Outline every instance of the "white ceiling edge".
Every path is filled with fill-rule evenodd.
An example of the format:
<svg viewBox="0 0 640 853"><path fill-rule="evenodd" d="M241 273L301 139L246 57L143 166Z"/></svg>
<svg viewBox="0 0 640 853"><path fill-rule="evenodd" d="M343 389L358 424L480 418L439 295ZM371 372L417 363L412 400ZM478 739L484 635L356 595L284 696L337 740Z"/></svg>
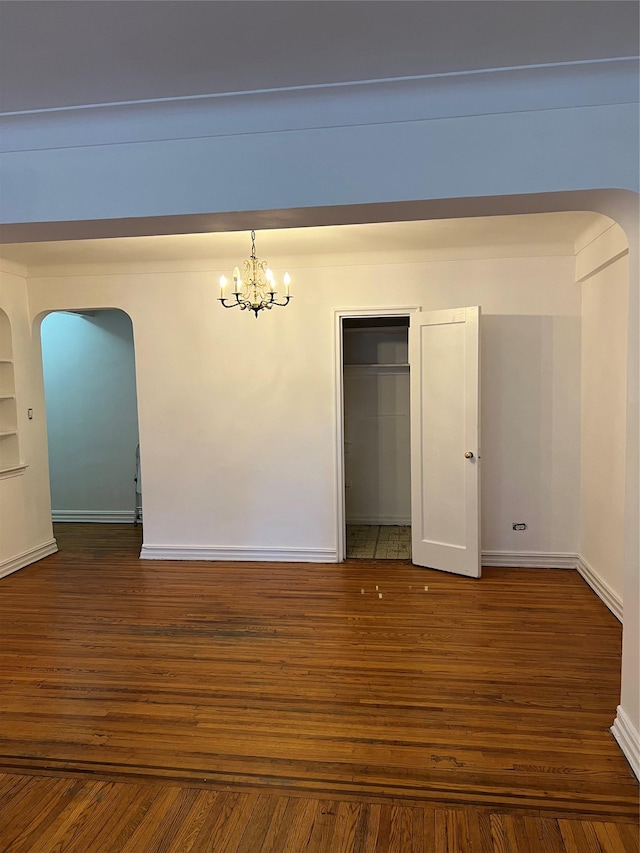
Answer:
<svg viewBox="0 0 640 853"><path fill-rule="evenodd" d="M265 230L256 232L256 253L275 267L284 265L300 269L315 266L421 262L539 255L558 256L575 254L576 248L608 228L612 222L606 216L585 211L460 218L456 219L389 222ZM0 247L0 258L12 265L19 265L33 275L56 275L73 271L77 274L124 273L153 269L193 271L232 268L249 254L251 245L249 231L235 231L8 244Z"/></svg>
<svg viewBox="0 0 640 853"><path fill-rule="evenodd" d="M295 255L260 255L261 260L266 260L276 275L288 270L295 282L297 274L307 270L327 268L366 267L400 267L404 265L504 259L517 259L541 257L575 257L574 244L532 244L508 246L494 245L473 248L462 247L436 251L411 252L401 251L369 253L347 253L331 255L311 255L302 257ZM188 258L178 261L168 261L50 264L22 265L13 263L14 271L21 267L23 276L29 278L87 277L109 275L131 276L145 274L182 273L186 275L204 273L214 275L216 283L222 273L229 279L234 266L241 266L248 254L246 250L235 255L213 257L197 261ZM0 258L0 272L7 262Z"/></svg>

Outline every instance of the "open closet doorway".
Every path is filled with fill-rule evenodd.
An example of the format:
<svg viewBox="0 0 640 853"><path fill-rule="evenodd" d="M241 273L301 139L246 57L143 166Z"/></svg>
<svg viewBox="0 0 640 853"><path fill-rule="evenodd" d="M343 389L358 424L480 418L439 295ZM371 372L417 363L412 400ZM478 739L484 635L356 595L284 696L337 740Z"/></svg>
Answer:
<svg viewBox="0 0 640 853"><path fill-rule="evenodd" d="M479 345L480 306L434 310L398 309L383 314L376 311L336 311L338 465L337 470L337 560L355 556L375 558L380 533L364 527L410 527L411 561L417 565L476 578L481 576L480 524ZM408 380L408 430L396 429L390 454L378 453L381 438L397 418L402 423L401 393L390 382L381 394L381 377L406 373ZM386 503L386 496L403 494L400 458L409 448L410 524L388 524L402 519L397 505ZM402 345L375 340L377 335L398 334L397 318L408 318L408 355L403 362ZM396 539L386 555L390 560L409 557L391 531L384 534ZM394 331L379 326L380 318L393 318ZM391 477L392 486L388 493L381 485ZM368 548L353 541L368 538ZM348 554L345 528L349 528L350 546ZM357 381L362 374L369 382Z"/></svg>
<svg viewBox="0 0 640 853"><path fill-rule="evenodd" d="M410 384L408 353L409 316L342 318L345 512L346 558L393 559L411 559L411 497Z"/></svg>
<svg viewBox="0 0 640 853"><path fill-rule="evenodd" d="M139 477L138 454L138 421L133 332L130 316L117 308L87 311L54 311L42 320L41 335L49 458L52 516L53 522L126 524L133 526L142 516L141 492L136 481Z"/></svg>

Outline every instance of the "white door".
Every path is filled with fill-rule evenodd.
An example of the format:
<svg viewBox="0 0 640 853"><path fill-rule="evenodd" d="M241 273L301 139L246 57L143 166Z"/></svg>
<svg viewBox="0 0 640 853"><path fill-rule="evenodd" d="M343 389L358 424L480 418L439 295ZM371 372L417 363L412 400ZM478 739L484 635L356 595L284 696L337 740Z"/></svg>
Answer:
<svg viewBox="0 0 640 853"><path fill-rule="evenodd" d="M465 308L415 313L410 317L409 348L411 396L412 560L418 565L478 578L481 573L479 526L479 306Z"/></svg>

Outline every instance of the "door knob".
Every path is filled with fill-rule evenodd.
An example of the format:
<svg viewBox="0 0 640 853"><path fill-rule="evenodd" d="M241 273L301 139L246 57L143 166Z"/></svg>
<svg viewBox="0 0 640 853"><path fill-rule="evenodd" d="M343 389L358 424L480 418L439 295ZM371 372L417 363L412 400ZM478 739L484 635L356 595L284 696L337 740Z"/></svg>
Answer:
<svg viewBox="0 0 640 853"><path fill-rule="evenodd" d="M466 459L472 459L474 456L473 452L470 451L466 451L464 455Z"/></svg>

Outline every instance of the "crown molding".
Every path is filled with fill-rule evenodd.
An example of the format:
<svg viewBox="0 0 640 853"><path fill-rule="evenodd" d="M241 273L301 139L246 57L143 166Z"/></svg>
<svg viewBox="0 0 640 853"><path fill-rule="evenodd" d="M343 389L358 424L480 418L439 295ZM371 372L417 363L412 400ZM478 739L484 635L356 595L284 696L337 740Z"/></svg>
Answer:
<svg viewBox="0 0 640 853"><path fill-rule="evenodd" d="M604 60L508 68L334 84L141 101L85 105L69 108L1 114L2 136L0 148L3 153L212 137L403 122L636 102L638 97L638 59L633 56Z"/></svg>
<svg viewBox="0 0 640 853"><path fill-rule="evenodd" d="M601 229L599 233L587 228L587 234L582 236L584 245L579 249L576 243L576 256L575 277L576 283L581 283L629 253L629 244L626 234L618 224L602 216Z"/></svg>
<svg viewBox="0 0 640 853"><path fill-rule="evenodd" d="M475 78L498 73L530 72L545 69L567 69L600 66L617 65L621 63L638 62L640 56L621 56L597 59L486 68L463 70L416 75L358 80L328 83L320 83L272 88L257 89L156 98L123 100L119 101L0 112L0 116L12 116L75 112L105 107L128 106L235 98L280 93L323 91L357 87L376 86L382 84L464 78Z"/></svg>

